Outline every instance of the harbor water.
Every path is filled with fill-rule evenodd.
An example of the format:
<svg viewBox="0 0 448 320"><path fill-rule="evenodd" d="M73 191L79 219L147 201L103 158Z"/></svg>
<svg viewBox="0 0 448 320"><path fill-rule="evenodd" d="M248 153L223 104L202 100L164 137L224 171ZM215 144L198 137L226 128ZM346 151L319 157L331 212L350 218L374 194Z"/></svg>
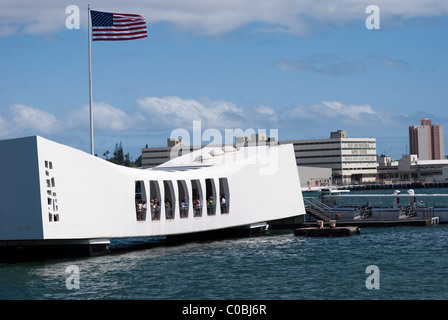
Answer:
<svg viewBox="0 0 448 320"><path fill-rule="evenodd" d="M42 300L101 299L189 300L193 299L218 300L236 299L241 300L289 300L354 299L358 300L397 299L448 299L448 224L424 227L363 228L360 235L338 238L307 238L294 236L292 230L274 230L262 236L233 238L210 241L194 241L170 245L164 244L152 246L149 241L146 245L129 248L125 241L117 241L113 243L119 250L109 255L96 257L53 259L0 263L0 299Z"/></svg>

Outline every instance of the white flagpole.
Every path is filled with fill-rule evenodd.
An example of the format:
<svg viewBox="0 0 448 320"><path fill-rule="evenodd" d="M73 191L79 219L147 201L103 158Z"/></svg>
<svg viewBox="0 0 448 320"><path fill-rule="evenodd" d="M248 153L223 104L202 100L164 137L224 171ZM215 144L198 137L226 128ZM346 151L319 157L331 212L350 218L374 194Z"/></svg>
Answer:
<svg viewBox="0 0 448 320"><path fill-rule="evenodd" d="M91 57L91 19L90 4L88 4L88 47L89 55L88 53L89 59L89 93L90 97L89 101L90 109L90 136L91 154L94 155L94 148L93 127L93 112L92 91L92 78Z"/></svg>

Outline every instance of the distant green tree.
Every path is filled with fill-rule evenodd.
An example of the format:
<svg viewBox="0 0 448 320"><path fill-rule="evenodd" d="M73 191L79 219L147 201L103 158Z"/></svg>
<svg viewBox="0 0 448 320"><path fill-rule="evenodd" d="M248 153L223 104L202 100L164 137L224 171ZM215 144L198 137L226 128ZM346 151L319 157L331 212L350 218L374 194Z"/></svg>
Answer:
<svg viewBox="0 0 448 320"><path fill-rule="evenodd" d="M129 153L127 153L124 158L124 166L130 167L132 166L131 163L132 165L131 159Z"/></svg>
<svg viewBox="0 0 448 320"><path fill-rule="evenodd" d="M114 154L114 158L113 158L116 162L118 164L123 165L124 163L124 154L122 146L122 142L121 141L119 145L117 142L115 147Z"/></svg>
<svg viewBox="0 0 448 320"><path fill-rule="evenodd" d="M141 155L139 156L135 162L133 162L129 153L124 154L122 143L121 141L120 143L116 143L115 148L113 153L113 157L110 158L108 157L110 153L109 151L104 152L103 155L104 159L110 162L120 165L128 167L141 167Z"/></svg>
<svg viewBox="0 0 448 320"><path fill-rule="evenodd" d="M136 167L142 167L142 156L140 155L135 161L134 163Z"/></svg>

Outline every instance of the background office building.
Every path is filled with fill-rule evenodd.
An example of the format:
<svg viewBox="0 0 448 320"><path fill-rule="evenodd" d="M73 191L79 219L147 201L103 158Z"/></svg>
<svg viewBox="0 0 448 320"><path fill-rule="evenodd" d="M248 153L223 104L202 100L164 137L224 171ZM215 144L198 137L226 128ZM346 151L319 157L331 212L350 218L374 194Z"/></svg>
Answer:
<svg viewBox="0 0 448 320"><path fill-rule="evenodd" d="M409 134L410 154L415 154L421 160L439 160L444 159L444 146L443 125L432 125L431 120L426 118L421 120L421 126L409 126Z"/></svg>
<svg viewBox="0 0 448 320"><path fill-rule="evenodd" d="M167 147L142 148L142 166L144 169L154 167L170 160L172 155L171 154L173 147L177 147L182 145L182 139L167 139Z"/></svg>
<svg viewBox="0 0 448 320"><path fill-rule="evenodd" d="M328 168L332 168L332 179L331 184L336 185L342 185L371 182L375 182L377 177L377 165L376 142L376 138L348 138L345 131L339 130L336 132L331 132L329 139L298 140L294 141L281 141L280 144L287 143L293 143L294 147L297 165L301 167Z"/></svg>

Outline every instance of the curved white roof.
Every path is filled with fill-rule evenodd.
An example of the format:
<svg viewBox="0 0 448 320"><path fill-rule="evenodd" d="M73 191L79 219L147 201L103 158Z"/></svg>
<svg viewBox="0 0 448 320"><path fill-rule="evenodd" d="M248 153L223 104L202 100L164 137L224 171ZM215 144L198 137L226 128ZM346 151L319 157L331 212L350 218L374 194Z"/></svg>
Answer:
<svg viewBox="0 0 448 320"><path fill-rule="evenodd" d="M183 166L206 166L222 164L231 164L256 163L259 159L263 159L270 156L272 151L283 147L281 144L276 146L262 146L244 147L237 150L233 147L229 146L225 146L224 148L206 147L178 157L168 161L154 168L165 168Z"/></svg>

